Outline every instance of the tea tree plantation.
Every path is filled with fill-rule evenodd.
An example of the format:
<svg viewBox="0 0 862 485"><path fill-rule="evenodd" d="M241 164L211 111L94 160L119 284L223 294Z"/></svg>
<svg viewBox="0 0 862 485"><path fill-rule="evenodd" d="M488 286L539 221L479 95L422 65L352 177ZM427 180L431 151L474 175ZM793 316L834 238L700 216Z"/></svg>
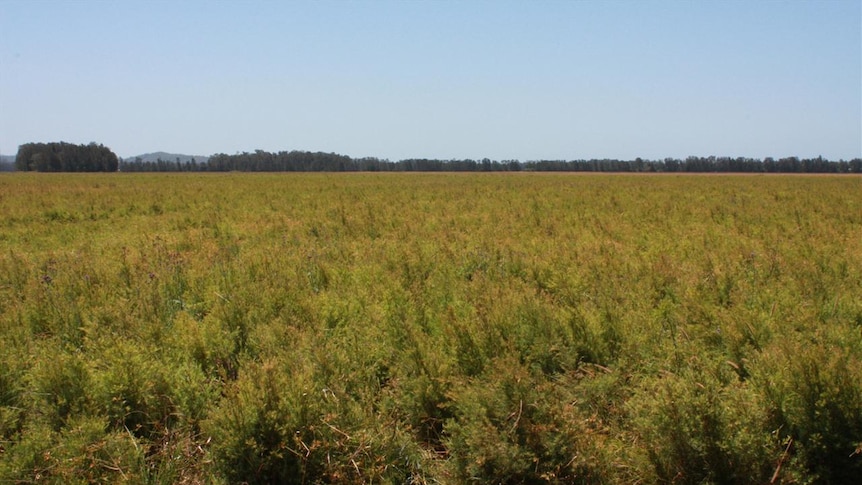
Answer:
<svg viewBox="0 0 862 485"><path fill-rule="evenodd" d="M862 178L851 176L743 176L510 174L17 174L0 175L0 481L14 483L609 483L852 483L862 475Z"/></svg>

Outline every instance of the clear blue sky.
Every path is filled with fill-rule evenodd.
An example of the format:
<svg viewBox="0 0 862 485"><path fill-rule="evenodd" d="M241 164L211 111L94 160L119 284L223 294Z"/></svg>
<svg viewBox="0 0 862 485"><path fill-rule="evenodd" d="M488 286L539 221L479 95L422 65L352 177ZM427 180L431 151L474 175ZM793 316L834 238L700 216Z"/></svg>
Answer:
<svg viewBox="0 0 862 485"><path fill-rule="evenodd" d="M0 154L14 154L21 143L55 141L104 143L122 157L157 151L202 155L256 150L308 150L397 159L410 157L496 159L664 158L697 155L852 158L862 156L862 8L861 0L803 1L522 1L192 2L22 1L0 0Z"/></svg>

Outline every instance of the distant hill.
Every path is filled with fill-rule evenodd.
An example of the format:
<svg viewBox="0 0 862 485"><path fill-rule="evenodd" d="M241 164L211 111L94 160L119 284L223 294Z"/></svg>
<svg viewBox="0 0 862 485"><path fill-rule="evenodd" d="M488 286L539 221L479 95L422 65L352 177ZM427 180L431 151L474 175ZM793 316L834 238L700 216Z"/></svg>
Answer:
<svg viewBox="0 0 862 485"><path fill-rule="evenodd" d="M135 162L139 157L142 162L155 162L159 160L175 162L178 157L181 163L185 163L189 162L194 158L197 163L202 163L207 161L209 157L205 156L188 155L163 152L154 152L125 158L124 162Z"/></svg>

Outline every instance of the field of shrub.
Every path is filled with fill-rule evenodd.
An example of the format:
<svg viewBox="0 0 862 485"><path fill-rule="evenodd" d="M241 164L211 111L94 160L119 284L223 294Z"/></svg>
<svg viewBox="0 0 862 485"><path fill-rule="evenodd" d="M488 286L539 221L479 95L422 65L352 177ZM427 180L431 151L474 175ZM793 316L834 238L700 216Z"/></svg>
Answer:
<svg viewBox="0 0 862 485"><path fill-rule="evenodd" d="M777 176L518 174L9 174L0 176L0 483L443 483L854 483L862 474L862 178L854 176Z"/></svg>

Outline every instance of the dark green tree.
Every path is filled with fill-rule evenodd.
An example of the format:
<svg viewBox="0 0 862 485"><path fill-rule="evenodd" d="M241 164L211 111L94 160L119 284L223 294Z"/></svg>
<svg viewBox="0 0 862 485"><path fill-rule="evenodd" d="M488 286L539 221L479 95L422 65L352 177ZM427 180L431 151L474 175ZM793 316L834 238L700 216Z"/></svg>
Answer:
<svg viewBox="0 0 862 485"><path fill-rule="evenodd" d="M115 153L103 145L94 142L87 145L77 145L64 142L53 142L51 143L28 143L20 146L15 161L16 170L22 171L59 172L114 172L118 170L119 164L119 159Z"/></svg>

